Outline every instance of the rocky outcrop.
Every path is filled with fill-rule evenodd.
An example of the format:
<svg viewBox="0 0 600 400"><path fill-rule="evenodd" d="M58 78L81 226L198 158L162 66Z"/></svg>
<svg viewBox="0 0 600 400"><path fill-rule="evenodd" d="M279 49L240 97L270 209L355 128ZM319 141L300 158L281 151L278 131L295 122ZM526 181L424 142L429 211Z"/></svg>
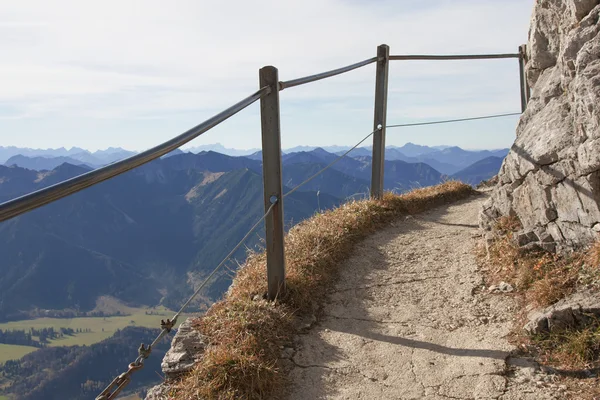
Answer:
<svg viewBox="0 0 600 400"><path fill-rule="evenodd" d="M493 194L481 213L481 224L488 229L499 216L517 215L523 224L525 236L549 250L579 247L596 239L600 228L600 0L538 0L535 5L529 35L527 71L527 79L532 89L531 99L517 127L517 137L501 168Z"/></svg>
<svg viewBox="0 0 600 400"><path fill-rule="evenodd" d="M166 382L150 389L147 394L145 400L164 400L168 399L170 390L168 382L191 370L200 357L203 355L206 344L203 336L192 325L193 319L189 318L181 324L172 340L171 347L165 355L162 362L161 367L166 379Z"/></svg>
<svg viewBox="0 0 600 400"><path fill-rule="evenodd" d="M538 334L550 332L563 329L579 329L584 328L600 317L600 294L594 291L586 291L577 293L541 311L532 311L528 317L529 322L525 325L524 329L531 334Z"/></svg>

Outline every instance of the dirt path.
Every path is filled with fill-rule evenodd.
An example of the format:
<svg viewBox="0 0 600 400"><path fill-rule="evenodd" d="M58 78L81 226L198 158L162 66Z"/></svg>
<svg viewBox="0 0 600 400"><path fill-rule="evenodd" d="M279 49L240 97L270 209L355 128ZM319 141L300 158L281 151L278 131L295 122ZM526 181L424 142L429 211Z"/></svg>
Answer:
<svg viewBox="0 0 600 400"><path fill-rule="evenodd" d="M294 366L290 374L292 382L290 399L545 399L560 398L560 388L549 387L526 360L509 358L509 352L514 348L507 342L514 304L510 296L481 293L482 277L478 272L473 250L476 241L478 214L484 196L475 196L465 201L424 214L400 220L358 245L352 258L342 266L340 277L319 321L305 334L300 336L290 356Z"/></svg>

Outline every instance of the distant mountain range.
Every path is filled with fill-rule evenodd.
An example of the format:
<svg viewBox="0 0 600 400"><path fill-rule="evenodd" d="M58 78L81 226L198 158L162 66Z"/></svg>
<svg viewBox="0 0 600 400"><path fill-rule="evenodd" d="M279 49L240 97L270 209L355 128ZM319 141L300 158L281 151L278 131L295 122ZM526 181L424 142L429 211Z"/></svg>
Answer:
<svg viewBox="0 0 600 400"><path fill-rule="evenodd" d="M218 143L216 144L202 145L184 149L186 151L194 153L198 153L206 151L212 151L231 156L244 156L252 154L260 150L261 149L252 149L244 150L229 148L224 147L222 144Z"/></svg>
<svg viewBox="0 0 600 400"><path fill-rule="evenodd" d="M491 156L476 162L464 169L452 175L452 178L474 186L485 180L489 179L496 175L500 169L504 158L493 156Z"/></svg>
<svg viewBox="0 0 600 400"><path fill-rule="evenodd" d="M32 309L77 309L85 311L94 307L97 297L109 294L132 304L178 306L197 281L219 262L262 214L262 157L255 154L247 157L232 157L212 151L202 151L197 154L177 150L164 157L115 178L51 204L0 224L0 253L3 257L0 267L0 319L20 318ZM438 149L408 144L404 150L414 159L433 156L457 170L454 174L443 173L425 162L410 162L392 157L401 153L401 147L386 150L384 189L402 192L417 187L433 185L451 177L475 184L496 174L502 161L501 157L485 156L489 151L472 152L453 147ZM371 177L371 156L365 153L366 149L357 149L357 154L342 159L286 199L285 215L288 226L310 216L319 209L328 209L352 197L368 195ZM0 166L0 203L87 172L98 165L85 163L79 158L112 159L130 154L121 149L93 153L72 149L60 157L12 155L5 166ZM317 147L310 151L287 152L283 156L283 180L286 192L315 174L339 156ZM229 285L229 280L223 277L206 294L208 298L218 298ZM260 232L247 244L251 247L259 242ZM235 257L242 261L246 254L241 250ZM472 160L476 160L465 168L459 166Z"/></svg>
<svg viewBox="0 0 600 400"><path fill-rule="evenodd" d="M426 163L444 175L452 175L476 162L489 157L498 157L503 159L508 153L509 149L485 150L465 150L456 146L427 146L408 143L400 147L392 146L386 146L386 160L393 161L401 160L410 163ZM262 161L262 152L258 149L242 150L228 149L219 144L195 147L188 150L196 153L202 151L210 150L234 156L245 156L254 160ZM282 150L283 155L312 152L318 149L338 155L343 154L351 148L347 146L326 146L322 147L310 146L298 146ZM353 158L372 157L372 147L358 147L348 155Z"/></svg>
<svg viewBox="0 0 600 400"><path fill-rule="evenodd" d="M68 150L64 148L52 149L37 149L13 147L14 146L4 147L0 146L0 164L11 165L15 164L23 166L10 159L16 156L23 156L29 158L56 158L65 157L90 166L99 166L108 164L128 157L137 153L120 148L109 148L105 150L99 150L93 153L89 151L80 148L74 147ZM22 162L24 159L16 159Z"/></svg>
<svg viewBox="0 0 600 400"><path fill-rule="evenodd" d="M54 149L35 149L11 147L0 147L0 163L7 165L17 165L24 168L39 170L50 170L64 162L76 165L86 165L92 168L96 168L128 157L137 153L119 148L111 148L94 152L75 147L68 150L64 148ZM504 158L509 149L489 150L465 150L455 146L436 146L432 147L408 143L400 147L390 145L386 149L386 160L393 161L399 160L411 163L425 163L443 174L452 175L474 163L488 157L497 157ZM262 161L262 152L258 149L239 150L225 147L218 143L216 144L198 146L181 150L176 150L164 157L171 156L185 152L200 153L212 151L231 156L245 156L254 160ZM319 149L339 155L347 151L351 147L343 146L328 146L320 148L311 146L300 146L283 150L282 154L306 153ZM372 147L359 147L348 155L353 158L372 157ZM42 158L55 159L46 161Z"/></svg>
<svg viewBox="0 0 600 400"><path fill-rule="evenodd" d="M331 171L335 171L353 179L353 185L359 185L348 192L341 192L346 196L369 192L371 176L371 157L365 157L353 158L347 157L342 159L320 176L309 184L313 190L330 191L334 188L339 188L341 182L347 182L347 179L336 179ZM416 187L435 185L443 180L442 174L428 165L421 163L409 163L399 160L385 161L384 186L386 190L392 190L398 192L403 192ZM315 173L318 169L313 166L324 167L337 158L337 155L328 152L320 148L307 152L288 153L283 156L283 171L284 179L288 177L291 169L304 169L313 168ZM284 180L286 183L298 184L301 182Z"/></svg>
<svg viewBox="0 0 600 400"><path fill-rule="evenodd" d="M51 170L65 163L84 166L92 168L95 168L95 166L81 161L74 158L65 156L51 157L36 156L30 157L19 154L11 157L5 163L6 166L16 166L32 170L40 171L45 170Z"/></svg>
<svg viewBox="0 0 600 400"><path fill-rule="evenodd" d="M452 175L476 162L484 159L488 157L498 157L503 159L508 153L509 149L489 150L465 150L455 146L446 146L432 147L417 145L409 143L401 147L387 147L385 155L387 160L400 160L412 163L422 162L427 164L444 174L448 175ZM372 149L365 147L354 149L349 155L352 157L372 157ZM343 154L345 150L336 152L336 154Z"/></svg>

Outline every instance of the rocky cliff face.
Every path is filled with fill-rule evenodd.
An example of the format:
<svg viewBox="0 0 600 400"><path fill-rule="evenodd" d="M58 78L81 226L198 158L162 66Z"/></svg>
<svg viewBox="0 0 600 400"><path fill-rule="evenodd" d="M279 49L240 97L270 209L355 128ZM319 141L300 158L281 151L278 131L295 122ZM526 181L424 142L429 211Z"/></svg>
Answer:
<svg viewBox="0 0 600 400"><path fill-rule="evenodd" d="M481 225L489 228L495 218L505 215L518 215L523 225L527 241L535 241L548 250L574 248L596 240L600 227L600 0L536 0L529 34L527 76L532 92L530 102L517 127L517 137L499 172L499 181L481 215Z"/></svg>

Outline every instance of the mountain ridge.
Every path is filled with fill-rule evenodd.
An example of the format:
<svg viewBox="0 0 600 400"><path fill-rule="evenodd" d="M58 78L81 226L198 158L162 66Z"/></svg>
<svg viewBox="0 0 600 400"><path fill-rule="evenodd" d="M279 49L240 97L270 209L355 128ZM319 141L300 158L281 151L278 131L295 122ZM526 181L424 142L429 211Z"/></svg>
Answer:
<svg viewBox="0 0 600 400"><path fill-rule="evenodd" d="M0 224L0 246L5 262L0 265L0 316L5 318L32 307L51 309L71 308L87 310L93 307L98 296L108 294L134 304L167 304L178 307L182 298L191 292L187 274L201 275L217 264L263 213L262 178L259 172L260 163L243 158L228 157L211 151L198 155L181 154L155 161L78 193ZM50 171L42 173L17 167L0 166L0 200L5 201L86 172L90 169L65 163ZM297 192L287 198L286 221L299 221L319 210L330 208L340 203L340 199L327 193ZM210 296L219 297L228 285L228 280L224 278L211 287ZM259 237L255 236L247 244L250 248L259 243ZM244 250L235 255L243 260ZM218 177L208 170L219 171ZM193 188L195 196L187 196Z"/></svg>
<svg viewBox="0 0 600 400"><path fill-rule="evenodd" d="M63 308L90 309L100 295L112 295L124 301L152 305L176 306L191 289L189 276L201 277L207 269L217 264L263 213L262 162L246 157L234 157L211 151L196 153L176 152L88 189L4 223L0 224L0 250L7 260L0 268L0 316L5 318L32 307L58 309ZM371 157L342 158L286 199L286 223L300 221L317 211L330 208L349 198L368 196L371 176ZM90 171L90 166L63 163L51 170L39 172L18 167L0 166L0 201L5 201ZM415 188L436 185L448 176L422 162L410 163L400 160L385 160L384 189L401 193ZM320 148L283 155L283 173L284 193L315 175L339 156ZM209 297L218 298L228 286L228 280L224 279L211 287ZM260 241L257 236L249 244L250 248ZM235 256L242 259L246 256L239 251ZM458 149L450 148L443 151L455 153ZM42 291L36 290L41 284L46 288Z"/></svg>

